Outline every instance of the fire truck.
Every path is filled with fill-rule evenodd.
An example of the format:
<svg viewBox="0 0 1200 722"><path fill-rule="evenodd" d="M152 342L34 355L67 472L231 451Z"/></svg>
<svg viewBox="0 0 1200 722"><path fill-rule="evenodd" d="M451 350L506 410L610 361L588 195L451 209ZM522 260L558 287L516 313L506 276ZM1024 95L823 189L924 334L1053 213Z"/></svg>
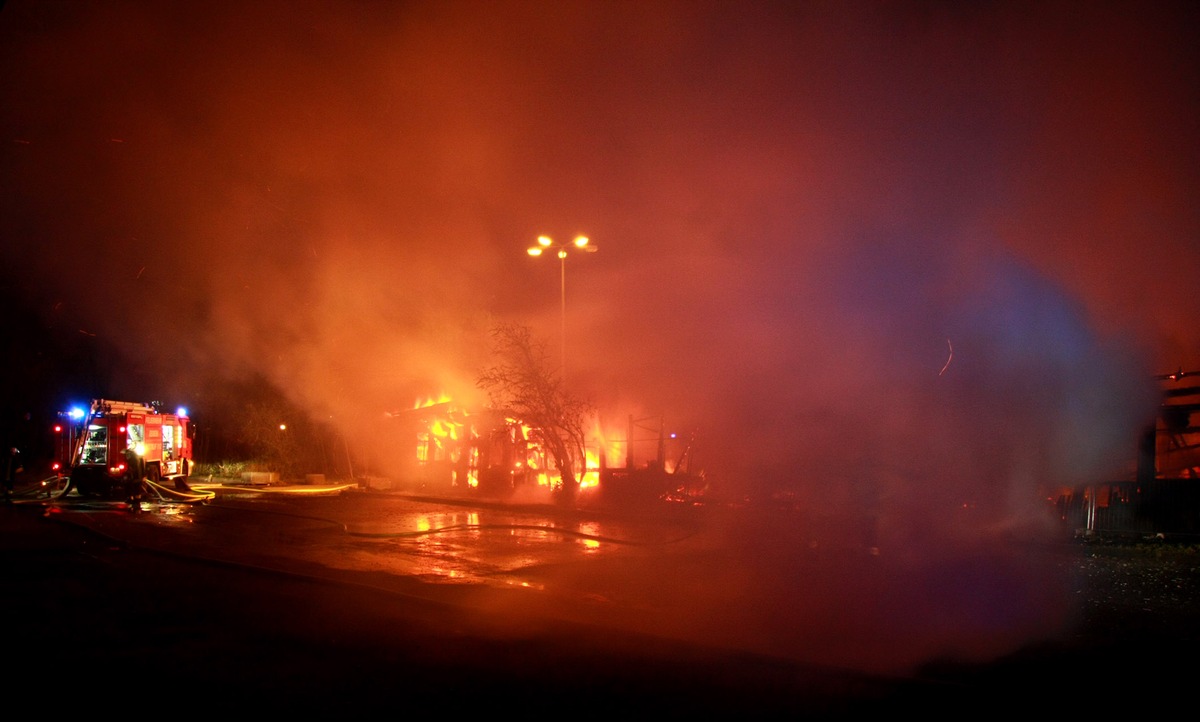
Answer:
<svg viewBox="0 0 1200 722"><path fill-rule="evenodd" d="M152 404L96 399L69 432L73 438L71 459L67 469L70 487L83 496L116 497L124 494L133 463L140 466L144 478L156 483L168 479L174 479L177 486L185 485L192 468L192 432L186 412L182 410L174 414L163 414Z"/></svg>

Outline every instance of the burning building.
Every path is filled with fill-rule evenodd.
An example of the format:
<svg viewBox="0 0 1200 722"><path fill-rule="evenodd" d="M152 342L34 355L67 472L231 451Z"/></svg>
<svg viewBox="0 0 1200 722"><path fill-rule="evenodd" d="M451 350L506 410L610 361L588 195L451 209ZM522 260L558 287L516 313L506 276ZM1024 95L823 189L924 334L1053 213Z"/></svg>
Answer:
<svg viewBox="0 0 1200 722"><path fill-rule="evenodd" d="M1162 402L1156 417L1146 425L1126 478L1082 485L1062 490L1056 500L1060 518L1078 533L1085 535L1115 536L1119 535L1195 537L1200 534L1200 427L1193 423L1193 414L1200 410L1200 373L1180 371L1158 377L1162 387Z"/></svg>
<svg viewBox="0 0 1200 722"><path fill-rule="evenodd" d="M435 493L473 493L502 497L533 490L554 491L563 483L553 458L529 425L491 409L468 410L445 396L416 403L413 408L387 414L401 440L396 473L403 485ZM579 473L581 491L613 501L664 499L683 500L696 497L705 491L704 474L695 464L695 436L668 432L661 417L636 418L630 414L624 434L607 431L599 421L594 422L593 432L584 450L585 461ZM617 467L610 460L619 460Z"/></svg>

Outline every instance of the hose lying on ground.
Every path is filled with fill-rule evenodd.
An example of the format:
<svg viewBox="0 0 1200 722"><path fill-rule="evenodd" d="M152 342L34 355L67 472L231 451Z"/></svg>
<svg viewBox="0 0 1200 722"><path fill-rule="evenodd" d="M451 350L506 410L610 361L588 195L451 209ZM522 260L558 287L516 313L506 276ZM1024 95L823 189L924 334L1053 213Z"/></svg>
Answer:
<svg viewBox="0 0 1200 722"><path fill-rule="evenodd" d="M160 499L168 499L173 501L202 502L215 498L215 492L206 490L198 491L191 489L180 476L176 481L176 488L167 487L148 479L143 480L143 485L146 490L153 493Z"/></svg>
<svg viewBox="0 0 1200 722"><path fill-rule="evenodd" d="M174 489L149 479L142 479L143 498L154 498L160 501L183 502L207 502L216 496L215 491L191 489L184 477L174 477ZM69 477L51 476L14 494L14 499L24 503L54 501L64 501L75 488Z"/></svg>

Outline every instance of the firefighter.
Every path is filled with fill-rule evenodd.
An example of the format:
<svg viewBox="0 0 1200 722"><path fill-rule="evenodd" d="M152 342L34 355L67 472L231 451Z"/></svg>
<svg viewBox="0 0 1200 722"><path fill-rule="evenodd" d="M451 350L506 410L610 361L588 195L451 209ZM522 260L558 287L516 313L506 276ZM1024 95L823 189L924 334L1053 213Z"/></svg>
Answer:
<svg viewBox="0 0 1200 722"><path fill-rule="evenodd" d="M11 503L14 487L16 475L23 471L22 465L20 459L20 451L15 447L10 447L6 454L3 483L4 485L4 499L6 503Z"/></svg>
<svg viewBox="0 0 1200 722"><path fill-rule="evenodd" d="M143 490L144 474L144 460L133 445L125 449L126 467L126 482L127 502L131 510L135 513L141 512L141 501Z"/></svg>

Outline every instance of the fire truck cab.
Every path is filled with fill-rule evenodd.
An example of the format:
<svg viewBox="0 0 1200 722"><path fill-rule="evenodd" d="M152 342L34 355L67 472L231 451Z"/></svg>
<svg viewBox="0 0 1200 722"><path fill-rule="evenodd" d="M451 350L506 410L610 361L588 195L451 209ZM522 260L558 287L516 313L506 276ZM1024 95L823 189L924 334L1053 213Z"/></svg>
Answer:
<svg viewBox="0 0 1200 722"><path fill-rule="evenodd" d="M130 473L130 460L140 461L144 477L154 483L173 477L177 485L189 476L192 466L191 428L186 413L164 414L151 404L97 399L92 402L90 410L82 419L68 469L71 484L81 495L110 497L122 494Z"/></svg>

